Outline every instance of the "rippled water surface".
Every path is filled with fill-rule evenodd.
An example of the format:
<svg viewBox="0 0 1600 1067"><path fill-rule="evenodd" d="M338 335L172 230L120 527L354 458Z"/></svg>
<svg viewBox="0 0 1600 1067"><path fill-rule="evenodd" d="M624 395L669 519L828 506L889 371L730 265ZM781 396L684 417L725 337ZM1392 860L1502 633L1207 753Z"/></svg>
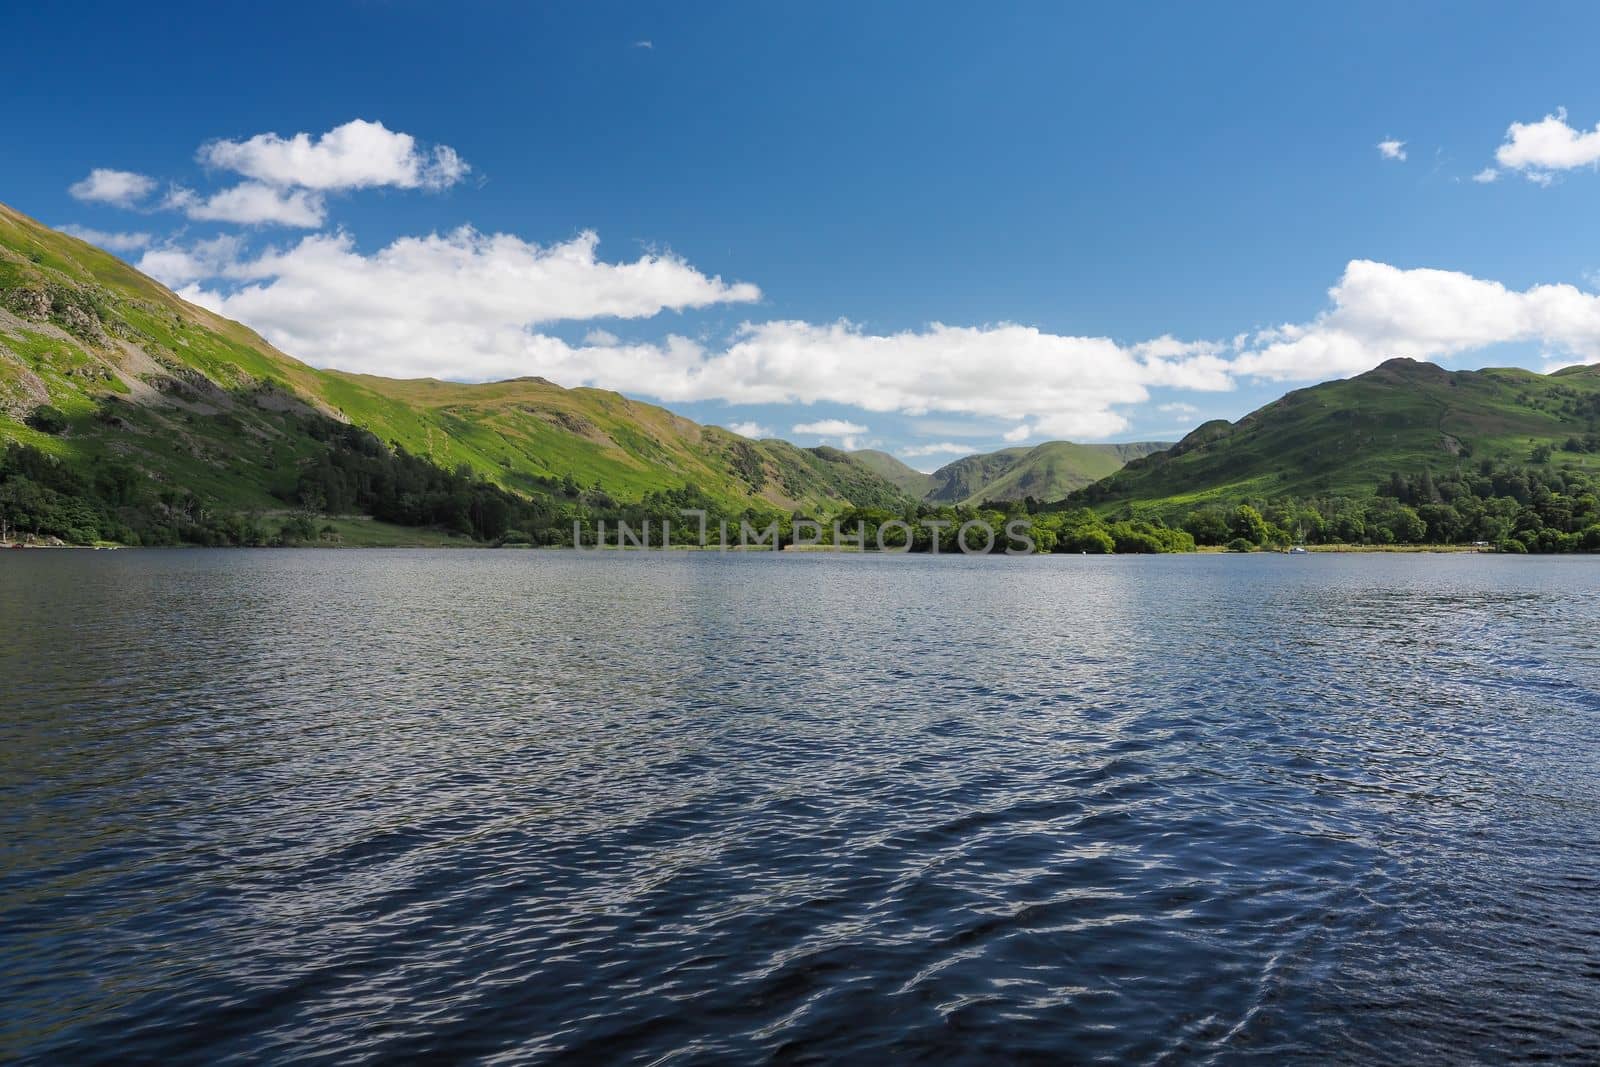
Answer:
<svg viewBox="0 0 1600 1067"><path fill-rule="evenodd" d="M0 553L0 1059L65 1062L455 1059L659 1063L786 1061L1446 1062L1600 1058L1600 561L1466 556L1223 557L991 559L707 554L129 551Z"/></svg>

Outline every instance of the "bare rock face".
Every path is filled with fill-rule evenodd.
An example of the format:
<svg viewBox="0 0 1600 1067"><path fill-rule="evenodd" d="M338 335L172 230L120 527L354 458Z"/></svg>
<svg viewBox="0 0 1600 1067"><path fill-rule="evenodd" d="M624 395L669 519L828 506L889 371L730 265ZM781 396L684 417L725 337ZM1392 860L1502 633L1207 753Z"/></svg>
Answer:
<svg viewBox="0 0 1600 1067"><path fill-rule="evenodd" d="M51 310L51 299L49 294L42 289L26 288L8 289L4 294L4 306L22 319L39 322L48 320Z"/></svg>
<svg viewBox="0 0 1600 1067"><path fill-rule="evenodd" d="M76 304L53 300L52 309L54 316L67 331L96 345L104 345L109 342L99 318Z"/></svg>
<svg viewBox="0 0 1600 1067"><path fill-rule="evenodd" d="M9 377L9 381L0 378L0 411L21 422L27 414L42 404L48 403L50 399L49 391L37 374L25 367L18 365Z"/></svg>
<svg viewBox="0 0 1600 1067"><path fill-rule="evenodd" d="M43 288L24 286L5 290L0 296L0 304L21 319L33 322L53 322L76 337L93 345L102 346L110 344L104 325L94 310L94 305L85 295L54 284Z"/></svg>

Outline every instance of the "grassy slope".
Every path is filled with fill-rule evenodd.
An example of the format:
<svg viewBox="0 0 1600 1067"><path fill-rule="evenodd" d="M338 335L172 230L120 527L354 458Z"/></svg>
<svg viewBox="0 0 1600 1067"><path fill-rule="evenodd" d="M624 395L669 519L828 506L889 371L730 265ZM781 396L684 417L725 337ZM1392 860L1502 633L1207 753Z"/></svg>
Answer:
<svg viewBox="0 0 1600 1067"><path fill-rule="evenodd" d="M1592 431L1600 411L1600 367L1574 368L1548 376L1514 368L1450 372L1429 363L1393 359L1365 375L1294 391L1233 424L1219 421L1203 425L1170 450L1130 464L1084 494L1103 510L1130 508L1137 514L1169 515L1204 503L1291 496L1368 496L1396 470L1409 475L1428 469L1441 473L1486 459L1501 463L1527 463L1533 447L1545 443L1557 449L1554 461L1600 467L1600 456L1565 453L1558 450L1569 437Z"/></svg>
<svg viewBox="0 0 1600 1067"><path fill-rule="evenodd" d="M935 484L932 475L914 469L887 452L867 449L851 452L854 459L914 498L921 499L933 490Z"/></svg>
<svg viewBox="0 0 1600 1067"><path fill-rule="evenodd" d="M975 503L985 500L1055 499L1106 477L1121 468L1127 461L1167 448L1167 443L1087 444L1053 440L1033 447L1018 447L966 457L943 466L931 476L933 484L927 493L928 500L943 503Z"/></svg>
<svg viewBox="0 0 1600 1067"><path fill-rule="evenodd" d="M797 448L782 441L754 442L607 391L563 388L534 378L480 385L395 380L315 370L278 351L251 330L186 302L113 256L0 205L0 407L0 440L23 440L83 464L111 454L126 456L154 477L236 508L273 507L272 487L293 482L297 466L319 451L293 416L317 410L351 421L444 466L464 464L513 490L530 491L543 479L571 477L626 501L691 482L727 505L832 510L851 503L903 502L899 489L842 453ZM73 419L73 429L60 439L34 432L22 421L33 406L48 401ZM111 393L128 399L110 416L94 417Z"/></svg>

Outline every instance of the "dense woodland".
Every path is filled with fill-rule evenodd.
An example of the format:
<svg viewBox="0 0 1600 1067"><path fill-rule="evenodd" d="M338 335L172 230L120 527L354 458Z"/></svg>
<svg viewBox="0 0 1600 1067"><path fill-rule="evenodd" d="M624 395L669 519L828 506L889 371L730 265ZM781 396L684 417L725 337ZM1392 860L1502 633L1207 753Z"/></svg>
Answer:
<svg viewBox="0 0 1600 1067"><path fill-rule="evenodd" d="M1286 499L1227 507L1200 507L1183 516L1180 524L1201 545L1228 545L1242 540L1252 547L1294 543L1392 545L1481 543L1503 551L1552 553L1600 551L1600 479L1574 467L1555 464L1550 449L1538 448L1525 466L1497 467L1487 459L1472 471L1439 476L1428 470L1409 476L1397 472L1368 499L1337 496L1306 500Z"/></svg>

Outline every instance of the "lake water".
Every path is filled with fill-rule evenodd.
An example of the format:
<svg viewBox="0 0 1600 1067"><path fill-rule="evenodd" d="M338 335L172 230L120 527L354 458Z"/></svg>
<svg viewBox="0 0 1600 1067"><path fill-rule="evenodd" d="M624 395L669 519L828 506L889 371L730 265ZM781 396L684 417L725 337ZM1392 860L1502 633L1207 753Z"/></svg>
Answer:
<svg viewBox="0 0 1600 1067"><path fill-rule="evenodd" d="M1468 1062L1600 1054L1600 560L1455 556L1029 558L427 551L130 551L0 553L0 1060L63 1062L457 1059L653 1063L728 1061Z"/></svg>

